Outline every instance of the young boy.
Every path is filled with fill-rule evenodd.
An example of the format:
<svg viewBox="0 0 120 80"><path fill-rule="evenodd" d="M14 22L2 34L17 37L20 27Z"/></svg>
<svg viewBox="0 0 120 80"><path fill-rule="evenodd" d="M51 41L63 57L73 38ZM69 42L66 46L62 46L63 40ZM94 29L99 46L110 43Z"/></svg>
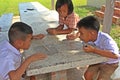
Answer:
<svg viewBox="0 0 120 80"><path fill-rule="evenodd" d="M85 79L86 80L92 80L96 79L97 80L110 80L110 77L115 70L118 66L118 60L119 62L118 58L120 57L119 52L118 46L117 45L113 39L106 33L102 32L99 31L100 25L98 21L95 17L91 16L88 16L80 20L77 24L78 29L80 34L79 38L85 43L86 43L83 48L85 52L89 53L90 52L103 56L108 58L110 59L106 62L90 65L86 71L84 75Z"/></svg>
<svg viewBox="0 0 120 80"><path fill-rule="evenodd" d="M73 11L74 7L73 6L72 0L57 0L56 3L56 11L58 12L59 16L59 24L57 28L48 28L47 31L49 34L55 35L64 34L68 34L72 32L76 29L76 25L79 20L79 16L75 13ZM67 28L64 27L65 24Z"/></svg>
<svg viewBox="0 0 120 80"><path fill-rule="evenodd" d="M28 25L22 22L17 22L13 24L10 28L8 33L9 41L6 40L0 43L0 64L1 62L0 71L0 78L3 80L9 80L7 79L14 80L20 80L22 75L23 75L25 71L30 63L37 60L41 60L47 57L46 55L39 52L30 56L31 57L26 58L24 62L21 63L21 55L20 51L21 49L25 50L29 48L30 46L31 41L33 37L32 33L33 34L32 28Z"/></svg>

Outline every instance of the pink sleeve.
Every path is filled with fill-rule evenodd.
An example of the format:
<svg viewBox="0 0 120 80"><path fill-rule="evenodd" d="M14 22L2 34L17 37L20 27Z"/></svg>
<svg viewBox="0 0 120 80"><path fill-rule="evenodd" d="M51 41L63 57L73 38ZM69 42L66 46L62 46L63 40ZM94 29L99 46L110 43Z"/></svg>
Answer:
<svg viewBox="0 0 120 80"><path fill-rule="evenodd" d="M68 20L68 27L71 28L76 28L77 22L80 20L78 15L74 13L74 14L69 17Z"/></svg>
<svg viewBox="0 0 120 80"><path fill-rule="evenodd" d="M59 24L61 25L65 24L63 22L63 16L62 18L59 14Z"/></svg>

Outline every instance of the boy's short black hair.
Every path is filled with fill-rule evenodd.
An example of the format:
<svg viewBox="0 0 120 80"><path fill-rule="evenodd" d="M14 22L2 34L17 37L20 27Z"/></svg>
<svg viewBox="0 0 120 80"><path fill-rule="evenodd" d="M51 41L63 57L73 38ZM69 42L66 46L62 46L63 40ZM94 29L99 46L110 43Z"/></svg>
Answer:
<svg viewBox="0 0 120 80"><path fill-rule="evenodd" d="M73 5L72 1L70 0L57 0L56 2L56 6L55 7L57 12L57 9L64 5L65 4L69 5L68 6L68 15L72 13L74 8Z"/></svg>
<svg viewBox="0 0 120 80"><path fill-rule="evenodd" d="M83 27L87 29L89 29L96 30L98 33L100 26L100 24L97 18L93 16L88 16L82 19L77 23L77 27L79 28Z"/></svg>
<svg viewBox="0 0 120 80"><path fill-rule="evenodd" d="M18 39L25 40L26 40L26 36L29 34L33 34L32 28L28 25L22 22L16 22L12 24L8 32L9 41L12 42L13 42Z"/></svg>

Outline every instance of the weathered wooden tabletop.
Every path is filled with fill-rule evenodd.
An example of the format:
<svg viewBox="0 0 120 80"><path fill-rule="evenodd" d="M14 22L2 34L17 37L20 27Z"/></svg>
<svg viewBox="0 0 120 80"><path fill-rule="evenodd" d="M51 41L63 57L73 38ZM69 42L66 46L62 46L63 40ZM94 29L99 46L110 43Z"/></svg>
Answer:
<svg viewBox="0 0 120 80"><path fill-rule="evenodd" d="M27 74L28 76L33 75L41 74L46 73L58 71L72 68L79 67L77 66L83 67L87 65L103 62L107 60L105 57L102 57L98 55L91 53L87 53L83 51L82 46L83 46L81 42L82 41L76 41L64 40L60 39L66 36L62 35L59 35L55 36L47 35L44 39L40 40L33 40L30 48L28 49L30 50L25 51L25 52L24 56L27 57L37 52L41 52L48 55L48 56L49 57L44 60L37 61L32 63L27 70Z"/></svg>
<svg viewBox="0 0 120 80"><path fill-rule="evenodd" d="M28 3L23 3L19 4L20 19L21 21L26 23L30 25L30 27L31 25L34 33L34 34L43 33L43 34L47 34L46 29L50 27L56 27L58 24L58 13L54 10L50 10L45 7L39 3L37 2L26 2Z"/></svg>

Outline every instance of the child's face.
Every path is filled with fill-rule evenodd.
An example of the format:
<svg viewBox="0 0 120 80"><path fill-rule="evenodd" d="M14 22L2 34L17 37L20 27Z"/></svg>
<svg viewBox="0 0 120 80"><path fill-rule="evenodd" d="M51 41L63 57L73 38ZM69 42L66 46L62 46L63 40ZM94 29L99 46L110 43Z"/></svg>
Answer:
<svg viewBox="0 0 120 80"><path fill-rule="evenodd" d="M79 28L79 32L80 34L79 38L83 41L87 43L87 42L91 41L95 41L93 40L97 38L95 38L96 36L94 35L96 35L93 30L85 29L84 27L80 27L82 28Z"/></svg>
<svg viewBox="0 0 120 80"><path fill-rule="evenodd" d="M28 35L25 41L23 41L23 43L21 47L23 47L21 48L25 50L28 49L30 46L32 38L32 34L28 34Z"/></svg>
<svg viewBox="0 0 120 80"><path fill-rule="evenodd" d="M65 4L56 10L58 11L58 12L60 16L65 17L68 15L68 8L67 4Z"/></svg>

